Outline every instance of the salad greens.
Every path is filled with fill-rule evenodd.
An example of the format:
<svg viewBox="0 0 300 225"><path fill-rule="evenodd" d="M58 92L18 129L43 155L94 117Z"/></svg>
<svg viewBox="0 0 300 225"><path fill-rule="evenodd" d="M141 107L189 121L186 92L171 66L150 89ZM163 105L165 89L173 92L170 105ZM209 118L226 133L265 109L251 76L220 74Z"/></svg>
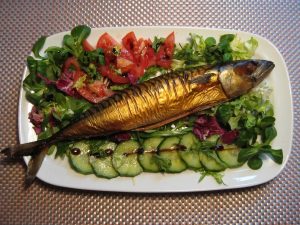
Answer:
<svg viewBox="0 0 300 225"><path fill-rule="evenodd" d="M269 99L270 97L268 93L271 91L262 88L242 96L237 99L223 104L211 110L216 112L217 117L224 127L227 127L232 130L236 129L239 133L239 137L235 140L235 144L242 149L241 150L238 160L240 162L248 162L249 167L253 169L259 169L262 165L261 155L266 154L270 155L276 163L280 164L282 163L283 155L282 150L275 150L271 148L270 144L277 134L275 126L275 121L273 107Z"/></svg>
<svg viewBox="0 0 300 225"><path fill-rule="evenodd" d="M64 65L68 58L75 57L78 61L82 70L90 77L95 80L101 80L102 77L95 65L105 65L105 58L103 49L99 48L91 51L85 51L81 43L90 35L91 29L83 24L74 28L71 33L64 36L62 47L50 47L45 50L45 55L41 57L40 53L47 37L41 37L33 46L32 51L35 57L28 56L27 63L29 74L24 80L23 85L27 98L34 106L29 118L33 124L39 139L47 138L67 125L73 120L92 106L87 100L73 96L67 95L58 87L56 82L61 76ZM215 149L222 141L223 135L226 134L234 145L241 149L237 159L241 163L247 163L251 169L258 169L263 165L262 156L267 154L277 163L282 163L283 157L282 150L275 150L271 148L270 144L277 134L275 127L275 119L272 105L269 99L270 90L261 88L238 98L202 112L208 118L214 118L218 131L213 138L205 138L197 143L197 149L212 157L216 157ZM235 34L226 34L221 36L218 41L213 37L204 38L198 34L191 34L187 43L176 45L172 61L172 70L179 70L192 68L209 64L213 65L233 60L248 59L252 57L258 45L256 39L252 38L244 42ZM193 115L156 129L143 132L131 132L131 136L140 142L149 137L165 137L182 135L195 130L195 124L200 115ZM170 70L157 66L150 66L137 82L141 83L158 76L164 74ZM49 153L56 152L55 157L63 157L72 142L63 142L51 147ZM217 172L213 172L202 169L200 181L207 175L213 176L218 183L222 183L222 175ZM157 155L153 158L163 171L171 164L167 159ZM164 42L165 38L154 37L152 47L156 53ZM111 84L109 90L118 91L130 87L130 84ZM73 87L80 89L87 76L83 76L75 83ZM102 140L97 141L92 143L95 148Z"/></svg>
<svg viewBox="0 0 300 225"><path fill-rule="evenodd" d="M65 35L63 42L63 47L50 47L45 50L46 56L40 56L40 52L45 42L46 37L41 37L34 45L32 50L37 60L31 56L28 56L27 61L27 65L29 70L29 74L25 79L23 83L23 87L26 93L26 98L35 106L37 110L34 114L39 115L44 119L40 123L34 122L35 128L39 129L38 136L39 139L44 139L49 137L68 124L72 120L91 107L92 104L81 98L75 98L71 96L65 95L59 90L57 88L54 82L56 80L60 77L63 67L63 65L68 57L74 55L78 55L81 62L82 62L87 73L93 76L99 76L93 69L89 67L89 63L95 60L102 64L104 60L103 52L99 48L92 52L87 52L83 50L81 43L90 33L90 28L86 26L78 26L71 31L71 35Z"/></svg>
<svg viewBox="0 0 300 225"><path fill-rule="evenodd" d="M174 59L172 66L173 69L184 68L191 68L201 66L208 64L212 64L212 65L224 62L235 60L247 59L251 58L254 54L255 50L258 46L258 42L253 38L243 43L240 38L236 35L230 34L221 35L218 43L214 37L209 37L204 40L204 37L197 34L190 34L190 38L188 39L188 43L181 45L179 43L179 48L175 48Z"/></svg>
<svg viewBox="0 0 300 225"><path fill-rule="evenodd" d="M91 31L92 30L88 27L84 25L80 25L72 29L70 36L69 34L68 34L64 36L63 41L63 48L64 48L70 53L74 56L78 58L83 52L82 42L88 37Z"/></svg>
<svg viewBox="0 0 300 225"><path fill-rule="evenodd" d="M39 38L37 42L33 45L32 51L35 57L38 58L43 58L40 55L40 51L42 48L45 42L47 37L45 36L43 36Z"/></svg>

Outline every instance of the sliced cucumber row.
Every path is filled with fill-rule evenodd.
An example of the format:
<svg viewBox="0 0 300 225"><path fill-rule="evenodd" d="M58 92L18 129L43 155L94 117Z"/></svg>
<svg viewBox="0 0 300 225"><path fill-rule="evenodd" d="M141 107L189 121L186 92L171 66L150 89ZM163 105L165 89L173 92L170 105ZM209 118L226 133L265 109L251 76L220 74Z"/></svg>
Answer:
<svg viewBox="0 0 300 225"><path fill-rule="evenodd" d="M94 173L96 176L110 179L119 176L124 176L133 177L138 175L143 172L156 172L179 173L189 168L195 170L203 167L207 170L212 171L219 171L243 165L237 161L238 155L240 150L234 145L228 146L221 150L213 151L199 151L197 148L199 141L193 133L188 133L180 137L170 137L166 138L158 137L152 137L145 140L141 146L136 140L128 140L117 145L113 142L106 141L91 152L88 142L81 141L74 144L69 150L68 154L70 163L75 170L83 174L90 174Z"/></svg>
<svg viewBox="0 0 300 225"><path fill-rule="evenodd" d="M91 174L93 173L93 169L90 163L89 162L89 150L90 152L89 145L85 142L76 142L69 150L69 161L72 167L78 172L84 174Z"/></svg>
<svg viewBox="0 0 300 225"><path fill-rule="evenodd" d="M145 140L142 146L143 146L144 151L143 154L138 155L138 158L139 162L143 168L145 172L160 172L160 167L156 160L154 156L156 155L158 150L158 146L160 145L164 138L158 137L153 137Z"/></svg>
<svg viewBox="0 0 300 225"><path fill-rule="evenodd" d="M180 156L184 161L187 165L189 167L193 169L198 169L202 167L201 163L200 162L197 149L197 137L192 133L188 133L184 135L183 135L181 139L180 144L186 147L185 151L179 151L179 154Z"/></svg>
<svg viewBox="0 0 300 225"><path fill-rule="evenodd" d="M121 143L118 145L113 156L113 167L118 171L121 176L127 176L132 177L137 175L144 171L143 170L139 163L138 163L136 151L139 149L139 143L133 140L129 140Z"/></svg>
<svg viewBox="0 0 300 225"><path fill-rule="evenodd" d="M228 168L233 168L240 167L243 163L238 162L238 157L240 150L234 145L228 146L230 145L226 146L225 146L224 150L220 151L217 151L218 156L222 162L224 162Z"/></svg>
<svg viewBox="0 0 300 225"><path fill-rule="evenodd" d="M119 176L118 172L115 169L112 164L112 155L108 155L105 157L99 157L92 155L91 155L89 161L93 169L96 176L107 178L110 179ZM108 151L113 151L116 149L117 145L113 142L107 142L105 143L99 147L99 151L103 152Z"/></svg>
<svg viewBox="0 0 300 225"><path fill-rule="evenodd" d="M221 171L225 169L226 167L222 164L220 162L217 157L216 153L214 152L211 153L211 155L209 155L204 152L199 152L199 156L201 163L207 170L212 171Z"/></svg>
<svg viewBox="0 0 300 225"><path fill-rule="evenodd" d="M162 161L158 161L160 162L169 162L166 167L165 163L164 163L164 167L160 166L162 170L165 170L165 172L174 173L178 173L183 171L186 170L187 166L186 165L179 155L177 150L174 150L179 143L180 142L180 138L176 137L168 137L160 144L159 149L159 157L160 155Z"/></svg>

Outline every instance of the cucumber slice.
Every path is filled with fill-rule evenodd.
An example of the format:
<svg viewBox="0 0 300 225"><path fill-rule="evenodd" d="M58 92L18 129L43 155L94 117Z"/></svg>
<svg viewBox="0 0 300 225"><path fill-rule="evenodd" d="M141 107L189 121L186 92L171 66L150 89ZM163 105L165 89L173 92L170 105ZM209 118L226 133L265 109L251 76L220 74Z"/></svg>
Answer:
<svg viewBox="0 0 300 225"><path fill-rule="evenodd" d="M73 169L74 169L78 172L84 174L92 174L93 172L93 170L91 165L89 162L89 153L90 149L88 144L82 141L72 144L74 145L69 149L69 155L68 153L69 159L69 161Z"/></svg>
<svg viewBox="0 0 300 225"><path fill-rule="evenodd" d="M238 157L240 150L240 149L235 146L230 146L226 147L225 145L225 149L220 151L217 151L217 154L221 161L223 161L229 168L233 168L240 167L243 163L238 162Z"/></svg>
<svg viewBox="0 0 300 225"><path fill-rule="evenodd" d="M215 154L215 157L210 156L205 153L200 151L199 154L199 156L201 163L207 170L212 171L221 171L225 169L226 167L216 160L217 156L218 157L214 151L213 154Z"/></svg>
<svg viewBox="0 0 300 225"><path fill-rule="evenodd" d="M159 172L160 170L160 168L156 161L155 161L153 157L156 153L156 151L159 145L163 140L163 138L159 137L153 137L145 140L143 144L144 153L139 155L138 156L138 160L141 166L143 167L145 171L150 172ZM148 151L154 151L152 152L146 152Z"/></svg>
<svg viewBox="0 0 300 225"><path fill-rule="evenodd" d="M179 144L180 140L178 137L169 137L164 140L159 147L159 154L160 160L168 162L170 162L168 166L166 168L164 165L164 170L166 170L166 172L172 173L176 173L184 171L187 167L183 160L180 157L177 151L178 150L166 150L168 149L172 149L175 145Z"/></svg>
<svg viewBox="0 0 300 225"><path fill-rule="evenodd" d="M89 159L89 161L91 165L96 176L101 177L107 178L109 179L117 177L119 175L117 171L114 168L112 164L112 155L109 155L101 158L91 155ZM107 142L105 143L99 147L99 151L104 151L109 149L113 151L114 151L117 145L113 142Z"/></svg>
<svg viewBox="0 0 300 225"><path fill-rule="evenodd" d="M190 132L182 136L180 143L182 145L186 147L187 148L183 151L178 151L178 152L180 156L184 161L187 165L189 167L194 169L198 169L202 167L200 161L198 154L198 151L194 148L196 148L197 138L194 134Z"/></svg>
<svg viewBox="0 0 300 225"><path fill-rule="evenodd" d="M118 145L113 155L112 161L113 165L113 166L118 172L121 176L125 176L132 177L137 175L144 171L138 162L137 157L137 153L133 153L139 148L139 143L133 140L129 140L121 143Z"/></svg>

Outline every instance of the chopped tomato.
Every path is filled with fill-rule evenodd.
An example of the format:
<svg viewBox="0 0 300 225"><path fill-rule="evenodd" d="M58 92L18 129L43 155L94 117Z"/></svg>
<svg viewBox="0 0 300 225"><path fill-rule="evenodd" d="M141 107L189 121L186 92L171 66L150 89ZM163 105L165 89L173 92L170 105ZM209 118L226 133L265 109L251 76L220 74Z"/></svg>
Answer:
<svg viewBox="0 0 300 225"><path fill-rule="evenodd" d="M104 52L105 58L105 64L108 65L112 64L115 65L116 63L116 58L117 58L116 54L113 53L113 48L115 47L119 49L121 49L121 45L107 33L104 33L99 39L97 43L97 48L102 48Z"/></svg>
<svg viewBox="0 0 300 225"><path fill-rule="evenodd" d="M97 80L92 83L90 83L87 81L85 82L83 86L75 90L80 94L78 95L80 95L87 100L93 103L98 103L104 99L112 95L113 93L112 91L108 89L106 85L102 82L98 80ZM74 81L76 82L79 78L85 76L86 74L82 71L77 71L74 77Z"/></svg>
<svg viewBox="0 0 300 225"><path fill-rule="evenodd" d="M137 66L139 65L134 65L131 70L130 70L128 74L128 78L131 84L135 84L138 80L140 77L144 75L145 67L141 66L143 65Z"/></svg>
<svg viewBox="0 0 300 225"><path fill-rule="evenodd" d="M120 46L120 44L107 33L104 33L99 39L97 43L97 48L101 48L105 51L106 50L110 50L114 47L116 46Z"/></svg>
<svg viewBox="0 0 300 225"><path fill-rule="evenodd" d="M148 42L142 38L140 38L137 42L137 43L134 47L134 53L133 51L134 56L137 61L140 61L140 58L144 56L146 54L148 46Z"/></svg>
<svg viewBox="0 0 300 225"><path fill-rule="evenodd" d="M171 67L173 53L174 53L175 40L175 36L173 31L166 39L165 41L160 47L157 53L156 58L156 64L167 69Z"/></svg>
<svg viewBox="0 0 300 225"><path fill-rule="evenodd" d="M117 56L115 55L110 51L106 51L105 53L104 51L105 61L105 65L115 65L117 60Z"/></svg>
<svg viewBox="0 0 300 225"><path fill-rule="evenodd" d="M134 75L139 78L140 77L144 74L144 72L145 68L142 66L134 65L136 66L132 66L134 67L130 70L130 73Z"/></svg>
<svg viewBox="0 0 300 225"><path fill-rule="evenodd" d="M121 57L131 61L134 62L134 57L132 53L126 49L124 48L122 48L120 52L119 58L120 57Z"/></svg>
<svg viewBox="0 0 300 225"><path fill-rule="evenodd" d="M129 83L129 79L126 77L121 76L119 75L108 66L100 66L99 70L100 70L101 75L105 77L108 77L112 82L121 84L125 84Z"/></svg>
<svg viewBox="0 0 300 225"><path fill-rule="evenodd" d="M175 42L175 36L173 31L166 39L164 43L166 55L170 58L172 58L174 52Z"/></svg>
<svg viewBox="0 0 300 225"><path fill-rule="evenodd" d="M75 82L80 78L84 76L86 74L82 71L80 70L76 72L75 71L73 78L74 82Z"/></svg>
<svg viewBox="0 0 300 225"><path fill-rule="evenodd" d="M80 67L79 63L75 57L69 57L65 62L63 67L63 71L68 71L72 65L74 67L75 71L80 71Z"/></svg>
<svg viewBox="0 0 300 225"><path fill-rule="evenodd" d="M147 51L145 55L142 60L141 64L146 68L151 67L149 66L154 66L156 63L156 58L155 53L153 48L148 47L147 50Z"/></svg>
<svg viewBox="0 0 300 225"><path fill-rule="evenodd" d="M123 36L122 43L122 44L125 48L126 49L129 51L133 52L133 50L136 44L137 44L137 40L135 35L134 32L129 32L124 38Z"/></svg>
<svg viewBox="0 0 300 225"><path fill-rule="evenodd" d="M91 51L95 50L93 46L85 39L82 43L83 49L86 51Z"/></svg>
<svg viewBox="0 0 300 225"><path fill-rule="evenodd" d="M97 44L97 48L101 48L104 50L105 60L105 66L98 67L101 75L109 78L112 82L121 84L128 83L135 83L142 75L143 77L145 71L148 67L157 65L166 68L170 68L171 66L175 43L175 36L173 31L166 39L164 43L160 47L156 54L152 47L152 43L150 39L145 39L141 38L137 40L134 32L130 32L124 36L122 40L122 45L121 45L107 33L104 33L99 39ZM119 70L124 76L120 75L115 71ZM111 68L117 68L115 70Z"/></svg>
<svg viewBox="0 0 300 225"><path fill-rule="evenodd" d="M140 38L136 44L135 48L134 49L134 53L135 61L138 66L143 66L141 67L147 68L151 66L155 65L156 62L155 57L155 53L153 48L152 47L152 43L150 39L146 40Z"/></svg>
<svg viewBox="0 0 300 225"><path fill-rule="evenodd" d="M105 97L101 96L99 96L88 89L88 87L84 86L86 87L83 87L77 90L80 95L84 98L93 103L98 103L102 101Z"/></svg>
<svg viewBox="0 0 300 225"><path fill-rule="evenodd" d="M159 66L164 67L162 68L169 69L171 67L172 61L173 60L167 59L159 59L161 60L157 60L156 64Z"/></svg>
<svg viewBox="0 0 300 225"><path fill-rule="evenodd" d="M90 91L98 95L99 96L103 96L101 97L105 96L105 92L104 90L105 86L101 81L97 80L92 83L87 85Z"/></svg>
<svg viewBox="0 0 300 225"><path fill-rule="evenodd" d="M135 64L131 61L125 58L121 57L117 57L117 68L121 69L122 73L125 73L129 71L134 65Z"/></svg>

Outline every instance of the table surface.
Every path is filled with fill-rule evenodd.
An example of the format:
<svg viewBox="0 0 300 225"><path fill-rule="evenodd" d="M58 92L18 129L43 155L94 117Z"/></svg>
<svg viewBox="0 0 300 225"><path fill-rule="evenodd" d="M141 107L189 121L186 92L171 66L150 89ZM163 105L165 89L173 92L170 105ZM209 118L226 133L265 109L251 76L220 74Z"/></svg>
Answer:
<svg viewBox="0 0 300 225"><path fill-rule="evenodd" d="M153 1L149 0L119 1L16 1L0 1L0 116L0 147L18 143L17 126L17 117L18 95L26 58L35 40L42 35L49 35L70 29L78 24L86 24L92 27L134 26L149 25L163 25L190 26L234 29L256 33L270 40L279 49L287 64L292 87L294 108L294 132L292 153L286 166L282 173L272 181L259 186L236 190L192 193L164 194L133 194L81 191L52 186L38 180L28 189L24 189L25 164L21 161L4 161L2 155L0 159L0 224L154 224L158 223L185 224L192 223L215 224L300 224L300 178L300 134L299 114L300 34L300 1L291 0L287 1L197 1L185 0Z"/></svg>

